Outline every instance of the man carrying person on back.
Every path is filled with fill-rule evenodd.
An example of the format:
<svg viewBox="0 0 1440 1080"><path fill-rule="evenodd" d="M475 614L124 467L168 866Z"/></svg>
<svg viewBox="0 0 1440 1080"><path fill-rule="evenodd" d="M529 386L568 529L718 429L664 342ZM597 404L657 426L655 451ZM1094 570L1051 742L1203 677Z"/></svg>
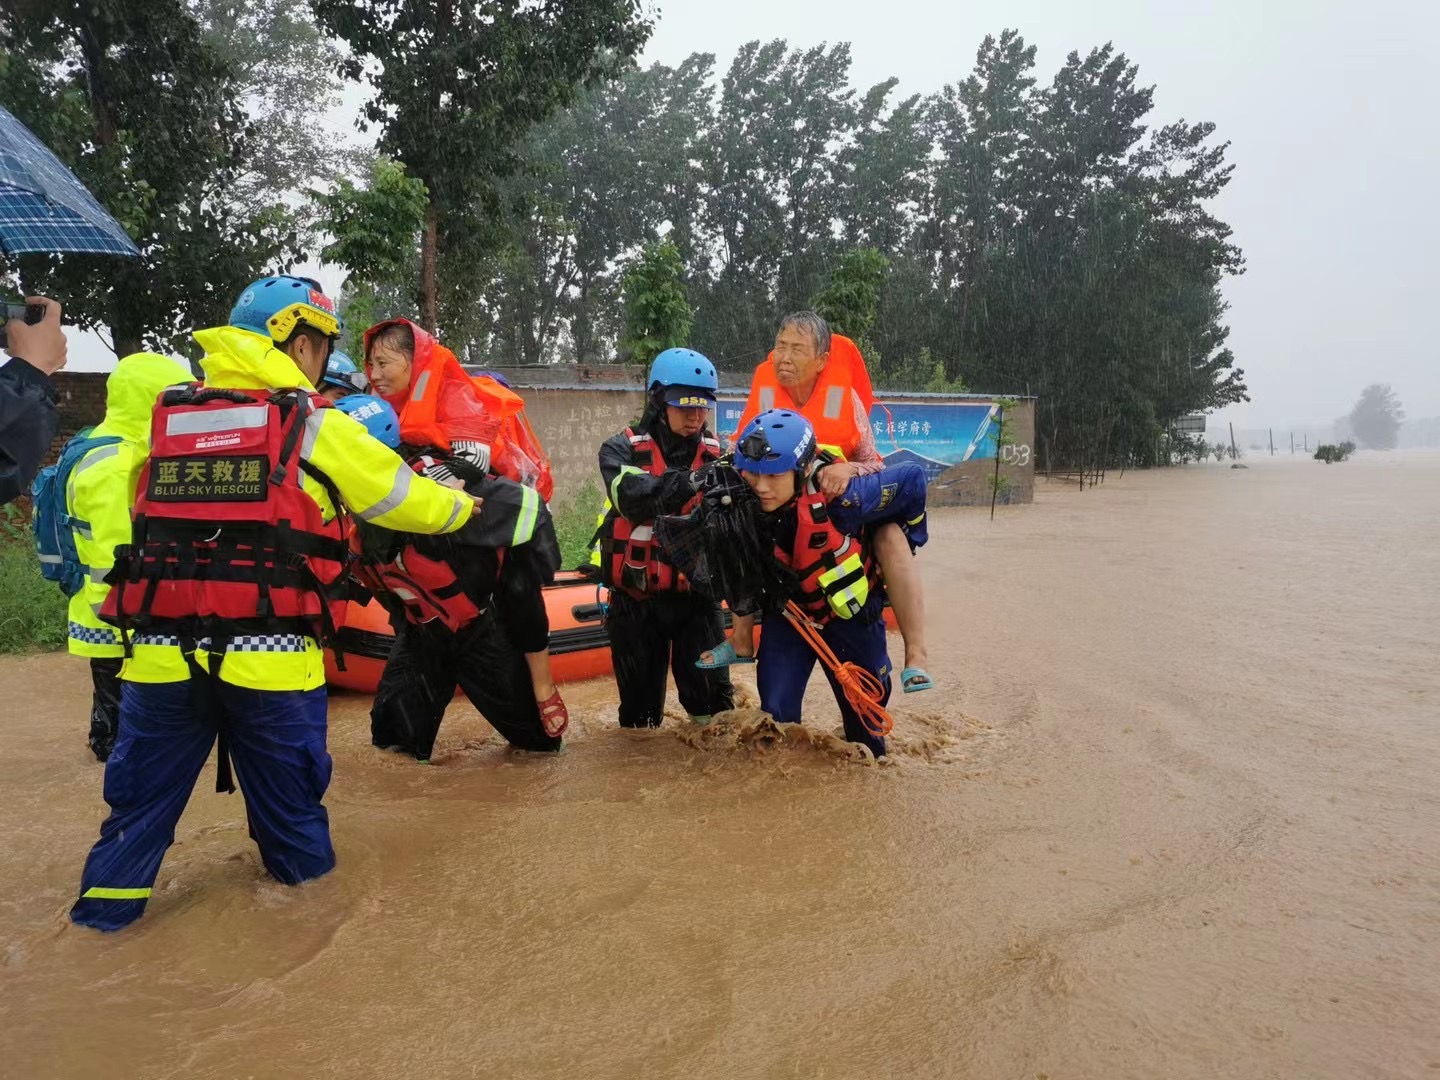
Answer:
<svg viewBox="0 0 1440 1080"><path fill-rule="evenodd" d="M814 430L819 449L838 459L816 472L815 482L826 497L841 498L851 480L878 472L885 467L874 441L869 415L873 397L868 373L855 342L832 332L824 319L813 311L801 311L782 318L771 355L754 373L748 401L736 430L743 431L760 413L774 409L792 410L804 416ZM886 590L905 644L905 665L900 678L902 690L908 694L933 688L934 683L926 669L928 663L923 592L905 527L911 524L897 519L870 522L866 538L884 577Z"/></svg>

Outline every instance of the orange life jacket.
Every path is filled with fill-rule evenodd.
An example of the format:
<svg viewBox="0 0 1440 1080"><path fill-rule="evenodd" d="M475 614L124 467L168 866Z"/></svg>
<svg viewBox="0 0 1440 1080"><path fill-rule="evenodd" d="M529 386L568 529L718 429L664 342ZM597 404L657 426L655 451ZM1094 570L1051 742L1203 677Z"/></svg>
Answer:
<svg viewBox="0 0 1440 1080"><path fill-rule="evenodd" d="M851 618L863 609L878 581L878 571L868 546L838 530L830 519L826 496L808 485L796 502L797 527L794 542L788 550L776 545L775 560L794 571L799 580L798 591L792 598L811 620L822 625L832 618Z"/></svg>
<svg viewBox="0 0 1440 1080"><path fill-rule="evenodd" d="M383 329L400 323L410 326L416 346L412 360L410 385L405 393L385 398L399 414L401 442L418 448L433 447L449 452L453 440L479 441L490 446L491 471L536 489L547 503L554 494L553 466L524 413L524 398L491 376L470 376L453 353L422 328L408 320L398 319L371 326L364 335L366 356L373 337Z"/></svg>
<svg viewBox="0 0 1440 1080"><path fill-rule="evenodd" d="M858 348L852 340L842 335L833 334L829 358L805 404L801 406L795 403L788 390L779 384L772 352L755 372L746 406L736 430L736 436L760 412L773 408L788 409L803 414L814 428L818 445L848 459L852 458L863 437L856 427L853 397L858 396L867 416L873 404L873 391L866 366Z"/></svg>
<svg viewBox="0 0 1440 1080"><path fill-rule="evenodd" d="M600 528L600 568L602 582L637 599L664 592L685 592L690 590L689 582L668 560L653 538L653 522L634 524L612 507L608 510ZM630 441L633 465L658 478L666 472L667 466L659 447L651 435L627 428L625 434ZM721 450L719 441L703 434L689 469L697 470L719 458ZM698 493L679 513L688 513L699 503Z"/></svg>

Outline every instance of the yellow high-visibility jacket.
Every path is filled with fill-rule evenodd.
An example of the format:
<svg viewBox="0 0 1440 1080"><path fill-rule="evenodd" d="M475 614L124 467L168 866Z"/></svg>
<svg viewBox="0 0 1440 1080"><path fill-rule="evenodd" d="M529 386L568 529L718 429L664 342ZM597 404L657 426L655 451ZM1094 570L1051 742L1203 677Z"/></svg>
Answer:
<svg viewBox="0 0 1440 1080"><path fill-rule="evenodd" d="M124 654L118 630L98 618L98 612L110 590L103 580L111 570L115 546L130 543L132 532L131 514L140 473L148 455L151 414L157 397L168 386L193 381L188 366L159 354L140 352L122 358L106 382L106 411L103 421L92 430L91 437L116 437L122 441L90 450L71 470L65 495L67 512L85 523L85 527L76 529L74 539L79 559L87 571L82 590L70 598L68 647L71 654L90 657L117 658Z"/></svg>
<svg viewBox="0 0 1440 1080"><path fill-rule="evenodd" d="M454 532L465 524L474 510L470 496L417 475L398 455L368 434L362 425L340 411L326 408L307 417L300 455L332 480L343 501L357 518L394 531L429 534ZM197 331L194 336L207 353L201 362L207 387L238 389L314 389L292 360L265 336L229 326ZM219 673L224 682L259 690L308 690L324 685L323 653L312 636L287 633L245 636L244 643L230 643ZM137 635L133 641L133 657L125 663L121 677L132 682L156 683L186 680L191 673L179 646L172 637ZM327 522L337 511L323 485L305 473L302 488L319 505Z"/></svg>

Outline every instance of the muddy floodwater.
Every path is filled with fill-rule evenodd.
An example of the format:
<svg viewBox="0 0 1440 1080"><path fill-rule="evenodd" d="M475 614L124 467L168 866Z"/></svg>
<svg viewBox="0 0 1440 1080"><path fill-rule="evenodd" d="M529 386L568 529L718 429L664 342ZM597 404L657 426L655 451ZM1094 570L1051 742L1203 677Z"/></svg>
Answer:
<svg viewBox="0 0 1440 1080"><path fill-rule="evenodd" d="M556 759L513 756L468 707L455 706L429 767L369 747L367 699L332 699L330 810L340 865L330 877L294 890L269 881L246 834L240 797L213 794L213 767L203 773L142 922L110 937L68 925L65 914L102 815L101 770L86 750L86 664L56 654L0 662L0 1075L19 1078L440 1077L526 1078L951 1077L1019 1080L1440 1078L1440 454L1371 454L1331 467L1289 456L1115 477L1094 492L1041 483L1033 508L936 511L924 553L936 691L897 699L893 763L880 767L846 761L826 739L782 741L745 725L697 737L620 731L607 683L568 688L576 734ZM827 696L811 692L811 722L821 736L838 723Z"/></svg>

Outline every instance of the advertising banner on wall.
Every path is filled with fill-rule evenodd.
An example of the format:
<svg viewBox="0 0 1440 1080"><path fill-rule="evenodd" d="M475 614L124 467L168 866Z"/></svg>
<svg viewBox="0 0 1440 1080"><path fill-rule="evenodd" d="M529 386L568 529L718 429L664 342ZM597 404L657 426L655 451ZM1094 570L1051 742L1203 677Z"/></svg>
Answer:
<svg viewBox="0 0 1440 1080"><path fill-rule="evenodd" d="M955 401L876 403L871 411L870 418L877 448L887 463L913 461L922 465L931 479L953 466L969 461L995 458L998 438L997 402L984 400L959 400ZM718 403L718 429L725 437L735 432L745 404L743 399L721 397Z"/></svg>

